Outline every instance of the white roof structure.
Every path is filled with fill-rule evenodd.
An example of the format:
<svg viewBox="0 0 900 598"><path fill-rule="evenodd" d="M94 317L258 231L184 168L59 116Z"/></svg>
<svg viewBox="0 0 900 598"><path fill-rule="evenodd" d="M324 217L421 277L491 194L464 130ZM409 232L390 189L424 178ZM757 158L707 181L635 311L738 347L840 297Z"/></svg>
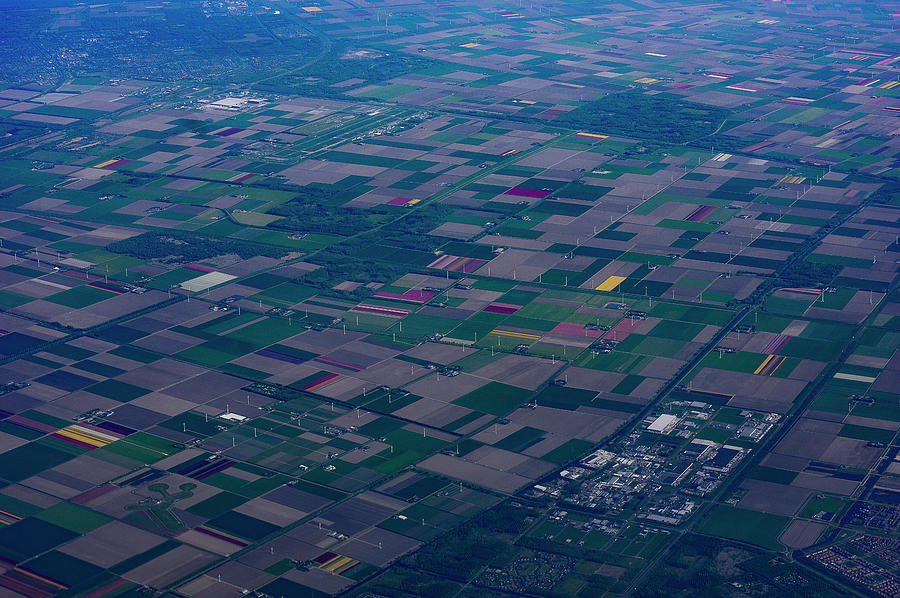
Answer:
<svg viewBox="0 0 900 598"><path fill-rule="evenodd" d="M678 421L678 417L670 414L661 415L647 427L648 431L662 433L668 429Z"/></svg>
<svg viewBox="0 0 900 598"><path fill-rule="evenodd" d="M211 287L219 285L234 279L236 276L231 275L220 272L212 272L202 275L190 280L181 283L179 287L192 292L199 292Z"/></svg>

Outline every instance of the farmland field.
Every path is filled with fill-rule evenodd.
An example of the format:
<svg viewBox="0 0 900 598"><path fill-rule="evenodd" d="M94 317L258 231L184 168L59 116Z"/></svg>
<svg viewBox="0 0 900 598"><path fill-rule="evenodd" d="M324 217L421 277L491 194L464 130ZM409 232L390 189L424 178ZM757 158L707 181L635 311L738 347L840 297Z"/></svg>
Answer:
<svg viewBox="0 0 900 598"><path fill-rule="evenodd" d="M1 9L10 44L0 44L0 554L0 594L14 596L213 596L245 594L355 598L570 596L576 598L896 595L900 405L900 163L897 7L886 2L559 2L258 3L76 4L62 0L40 9L12 4Z"/></svg>

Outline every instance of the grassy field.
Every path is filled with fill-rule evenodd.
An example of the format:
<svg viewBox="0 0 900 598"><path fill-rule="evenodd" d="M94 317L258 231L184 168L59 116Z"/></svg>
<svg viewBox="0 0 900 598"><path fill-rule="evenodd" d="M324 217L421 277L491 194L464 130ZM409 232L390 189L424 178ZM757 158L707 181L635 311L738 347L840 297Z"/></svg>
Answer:
<svg viewBox="0 0 900 598"><path fill-rule="evenodd" d="M115 293L108 291L87 286L79 286L47 297L45 300L76 309L80 309L116 296Z"/></svg>
<svg viewBox="0 0 900 598"><path fill-rule="evenodd" d="M716 505L710 511L698 527L699 532L750 543L772 550L780 550L784 547L778 542L778 536L790 520L786 517L752 511L724 505Z"/></svg>
<svg viewBox="0 0 900 598"><path fill-rule="evenodd" d="M531 391L513 386L497 382L491 382L459 398L452 403L468 408L490 414L501 416L511 411L526 401L532 395Z"/></svg>
<svg viewBox="0 0 900 598"><path fill-rule="evenodd" d="M39 519L59 526L79 534L83 534L104 525L113 519L95 511L66 502L60 502L36 515Z"/></svg>

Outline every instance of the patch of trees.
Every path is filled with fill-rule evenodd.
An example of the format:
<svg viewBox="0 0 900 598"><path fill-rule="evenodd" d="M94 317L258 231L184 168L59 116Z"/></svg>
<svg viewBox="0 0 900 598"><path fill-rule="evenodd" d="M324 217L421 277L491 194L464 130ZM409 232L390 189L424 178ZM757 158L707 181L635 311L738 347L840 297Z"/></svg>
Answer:
<svg viewBox="0 0 900 598"><path fill-rule="evenodd" d="M378 252L372 252L373 246L392 247L430 252L446 243L446 239L427 234L441 224L453 212L453 208L440 204L410 209L409 213L394 221L354 238L347 239L331 247L330 251L348 258L363 259L374 256L380 257ZM282 211L270 210L271 214L292 215L269 226L309 232L320 232L312 226L321 226L321 232L351 235L376 226L390 215L380 209L365 210L356 208L333 207L318 205L314 207L291 203L284 205Z"/></svg>
<svg viewBox="0 0 900 598"><path fill-rule="evenodd" d="M868 199L871 203L882 204L889 204L893 203L895 198L900 194L900 184L893 182L889 182L881 186L878 190L874 191Z"/></svg>
<svg viewBox="0 0 900 598"><path fill-rule="evenodd" d="M573 128L587 129L630 136L647 137L669 143L682 143L712 134L731 115L731 111L723 108L686 102L668 97L648 96L638 92L627 92L609 95L571 111L555 120L555 125Z"/></svg>
<svg viewBox="0 0 900 598"><path fill-rule="evenodd" d="M308 185L299 185L281 182L281 189L297 194L290 203L315 203L331 205L340 205L356 197L370 188L360 184L368 178L365 177L349 177L335 184L325 184L315 183ZM362 186L362 190L353 190ZM355 181L347 181L354 178Z"/></svg>
<svg viewBox="0 0 900 598"><path fill-rule="evenodd" d="M393 48L388 51L354 56L354 51L359 50L373 52L365 48L357 48L346 43L336 43L329 51L299 73L293 73L255 86L262 91L314 93L319 96L332 97L345 97L345 92L354 88L395 78L419 70L430 68L441 63L432 59L421 56L396 52ZM350 79L360 79L359 84L341 88L332 85Z"/></svg>
<svg viewBox="0 0 900 598"><path fill-rule="evenodd" d="M842 266L837 264L828 264L811 262L804 260L797 260L777 278L780 285L792 287L815 287L828 285L842 270Z"/></svg>
<svg viewBox="0 0 900 598"><path fill-rule="evenodd" d="M384 575L378 578L367 588L375 595L381 596L427 598L450 598L458 593L460 588L459 584L441 579L432 575L400 567L393 567L388 575Z"/></svg>
<svg viewBox="0 0 900 598"><path fill-rule="evenodd" d="M258 188L263 188L296 193L304 193L307 187L290 183L274 177L267 177L263 178L260 178L247 186ZM232 183L231 186L237 186L237 184Z"/></svg>
<svg viewBox="0 0 900 598"><path fill-rule="evenodd" d="M413 249L423 251L432 251L447 242L446 240L427 234L444 222L453 212L455 208L442 204L433 204L418 208L412 208L407 215L382 227L377 231L367 235L365 241L407 249Z"/></svg>
<svg viewBox="0 0 900 598"><path fill-rule="evenodd" d="M748 146L753 144L756 140L743 138L725 134L719 134L709 138L709 146L714 147L716 152L737 152ZM723 130L730 128L726 125ZM734 127L740 123L735 122Z"/></svg>
<svg viewBox="0 0 900 598"><path fill-rule="evenodd" d="M306 274L300 279L301 283L321 289L327 294L359 298L365 298L373 294L372 290L362 286L353 291L334 291L332 287L347 280L366 284L374 282L381 283L387 283L404 274L405 270L391 264L363 259L350 259L346 256L330 252L322 252L310 260L322 267Z"/></svg>
<svg viewBox="0 0 900 598"><path fill-rule="evenodd" d="M790 563L772 553L762 553L754 549L736 546L717 539L688 534L676 543L644 585L634 590L633 595L639 598L691 598L697 596L713 598L731 598L747 595L741 590L746 587L759 587L764 595L779 598L834 598L851 595L839 587L829 583L796 564ZM735 581L741 585L732 585Z"/></svg>
<svg viewBox="0 0 900 598"><path fill-rule="evenodd" d="M269 227L303 232L311 232L335 234L350 236L369 229L373 226L372 218L377 218L379 212L375 210L367 210L350 207L331 206L316 202L293 201L270 209L269 213L285 217L270 224Z"/></svg>
<svg viewBox="0 0 900 598"><path fill-rule="evenodd" d="M302 186L292 185L286 189L298 194L290 202L270 208L267 213L285 217L270 224L270 228L303 232L315 232L351 236L367 230L383 221L389 212L385 209L377 207L370 209L363 209L339 205L357 196L361 192L353 190L357 185L314 185Z"/></svg>
<svg viewBox="0 0 900 598"><path fill-rule="evenodd" d="M543 539L531 536L524 536L517 541L517 545L534 550L553 553L571 557L588 559L600 562L605 562L624 567L628 566L628 558L611 552L589 547L569 544L565 544L561 542L549 542Z"/></svg>
<svg viewBox="0 0 900 598"><path fill-rule="evenodd" d="M452 579L467 581L484 566L500 566L514 549L511 543L512 536L523 531L530 523L527 517L528 513L525 507L515 506L511 503L504 503L482 514L466 524L424 546L407 560L411 566L443 575Z"/></svg>
<svg viewBox="0 0 900 598"><path fill-rule="evenodd" d="M106 247L110 251L142 259L174 259L186 261L196 261L233 253L245 260L256 256L279 258L287 254L287 249L234 239L212 237L184 231L150 231L137 236L115 242Z"/></svg>

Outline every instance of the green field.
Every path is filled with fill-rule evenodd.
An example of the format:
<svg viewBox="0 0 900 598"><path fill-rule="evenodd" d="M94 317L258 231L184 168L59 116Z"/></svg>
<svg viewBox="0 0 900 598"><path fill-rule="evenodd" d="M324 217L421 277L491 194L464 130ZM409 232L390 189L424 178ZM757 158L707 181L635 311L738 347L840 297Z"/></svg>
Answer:
<svg viewBox="0 0 900 598"><path fill-rule="evenodd" d="M779 550L784 549L778 541L780 534L790 520L790 518L722 505L716 505L707 514L698 527L698 531L709 534L753 544L772 550Z"/></svg>
<svg viewBox="0 0 900 598"><path fill-rule="evenodd" d="M453 401L454 404L482 412L500 416L504 415L527 401L531 395L531 391L498 382L491 382L486 385L469 393Z"/></svg>
<svg viewBox="0 0 900 598"><path fill-rule="evenodd" d="M47 297L45 300L76 309L80 309L111 298L116 294L102 289L86 286L79 286Z"/></svg>

